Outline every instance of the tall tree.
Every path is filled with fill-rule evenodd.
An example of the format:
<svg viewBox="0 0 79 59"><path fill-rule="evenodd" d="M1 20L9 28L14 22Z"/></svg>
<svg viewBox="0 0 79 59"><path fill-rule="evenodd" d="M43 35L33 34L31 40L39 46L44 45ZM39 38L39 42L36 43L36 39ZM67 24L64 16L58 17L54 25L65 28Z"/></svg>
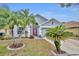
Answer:
<svg viewBox="0 0 79 59"><path fill-rule="evenodd" d="M28 9L24 9L23 11L23 8L20 12L21 17L22 19L20 23L21 25L24 29L24 31L27 26L30 26L34 27L36 23L35 18L33 14L30 14Z"/></svg>
<svg viewBox="0 0 79 59"><path fill-rule="evenodd" d="M23 25L25 27L28 25L32 25L30 24L35 25L36 21L35 20L34 15L29 13L29 9L24 9L23 11L22 9L20 13L23 20L22 26Z"/></svg>
<svg viewBox="0 0 79 59"><path fill-rule="evenodd" d="M7 31L6 28L7 28L6 25L8 21L9 14L9 10L8 6L2 4L0 8L0 27L1 27L5 29L5 33Z"/></svg>

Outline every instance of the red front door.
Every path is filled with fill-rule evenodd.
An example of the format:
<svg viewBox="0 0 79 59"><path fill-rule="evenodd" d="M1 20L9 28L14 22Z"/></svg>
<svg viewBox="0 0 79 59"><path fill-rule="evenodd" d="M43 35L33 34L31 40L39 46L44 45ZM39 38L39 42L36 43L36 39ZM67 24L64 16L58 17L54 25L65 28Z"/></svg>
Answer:
<svg viewBox="0 0 79 59"><path fill-rule="evenodd" d="M37 36L37 28L33 28L33 36Z"/></svg>

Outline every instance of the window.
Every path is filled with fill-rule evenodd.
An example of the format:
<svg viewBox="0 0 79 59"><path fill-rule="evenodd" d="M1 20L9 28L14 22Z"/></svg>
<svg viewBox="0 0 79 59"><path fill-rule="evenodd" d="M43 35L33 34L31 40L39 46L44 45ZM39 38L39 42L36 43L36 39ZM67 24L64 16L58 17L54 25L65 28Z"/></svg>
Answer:
<svg viewBox="0 0 79 59"><path fill-rule="evenodd" d="M18 30L18 34L22 34L23 28L24 27L19 27Z"/></svg>
<svg viewBox="0 0 79 59"><path fill-rule="evenodd" d="M18 34L22 34L22 31L18 31Z"/></svg>

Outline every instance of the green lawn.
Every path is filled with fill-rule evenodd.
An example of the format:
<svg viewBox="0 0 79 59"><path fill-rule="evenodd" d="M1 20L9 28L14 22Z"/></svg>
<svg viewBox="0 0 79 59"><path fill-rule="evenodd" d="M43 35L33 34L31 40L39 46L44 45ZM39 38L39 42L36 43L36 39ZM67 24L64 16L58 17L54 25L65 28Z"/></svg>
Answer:
<svg viewBox="0 0 79 59"><path fill-rule="evenodd" d="M12 44L12 40L0 40L0 55L11 56L44 56L53 55L51 52L51 50L54 50L54 46L49 43L48 42L44 40L40 40L28 39L23 39L21 40L16 40L16 42L21 42L25 44L25 47L19 50L13 51L8 50L6 47L11 44Z"/></svg>
<svg viewBox="0 0 79 59"><path fill-rule="evenodd" d="M3 55L7 53L8 51L6 48L6 46L1 44L0 47L0 55Z"/></svg>

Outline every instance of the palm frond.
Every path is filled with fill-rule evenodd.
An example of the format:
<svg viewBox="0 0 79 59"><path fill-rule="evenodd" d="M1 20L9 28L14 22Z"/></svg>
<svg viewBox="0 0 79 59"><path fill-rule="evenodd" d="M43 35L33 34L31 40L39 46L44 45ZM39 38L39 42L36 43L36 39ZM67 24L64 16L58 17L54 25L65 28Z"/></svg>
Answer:
<svg viewBox="0 0 79 59"><path fill-rule="evenodd" d="M61 25L53 28L48 28L46 34L45 34L47 38L53 39L56 40L65 40L63 39L68 38L74 35L72 34L74 33L65 31L66 29L64 28L66 27Z"/></svg>

